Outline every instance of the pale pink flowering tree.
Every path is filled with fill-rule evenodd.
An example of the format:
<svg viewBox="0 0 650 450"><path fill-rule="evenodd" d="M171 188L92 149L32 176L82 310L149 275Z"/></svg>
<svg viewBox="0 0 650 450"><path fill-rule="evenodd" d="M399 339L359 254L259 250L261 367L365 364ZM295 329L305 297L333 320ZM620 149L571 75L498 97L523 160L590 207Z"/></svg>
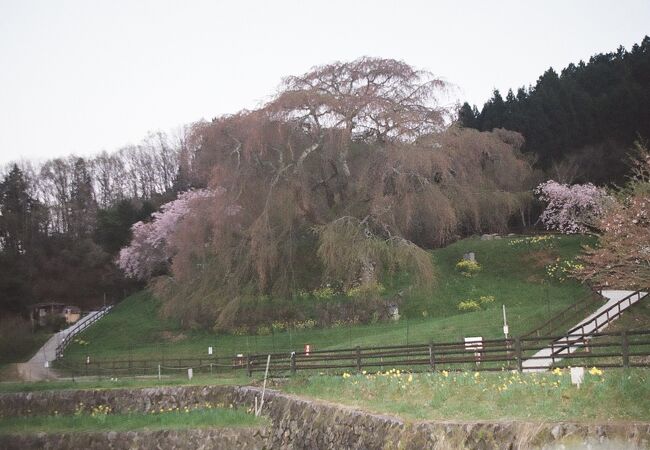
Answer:
<svg viewBox="0 0 650 450"><path fill-rule="evenodd" d="M601 228L603 232L597 247L587 249L582 259L585 264L584 270L577 274L578 278L599 284L628 289L632 288L647 289L650 278L650 193L642 192L632 192L632 196L619 201L609 208L601 220Z"/></svg>
<svg viewBox="0 0 650 450"><path fill-rule="evenodd" d="M192 206L205 199L212 198L223 193L223 188L213 190L204 189L187 191L179 194L177 199L162 205L159 212L153 213L151 222L137 222L132 227L133 236L130 245L122 249L117 260L117 264L125 273L129 277L141 279L147 279L157 273L165 270L174 254L175 250L170 243L170 238L177 228L179 223L191 210Z"/></svg>
<svg viewBox="0 0 650 450"><path fill-rule="evenodd" d="M550 180L539 185L535 191L540 200L548 203L540 218L547 229L559 231L566 234L571 234L588 232L597 226L598 222L604 211L605 202L608 198L606 192L590 183L569 185Z"/></svg>

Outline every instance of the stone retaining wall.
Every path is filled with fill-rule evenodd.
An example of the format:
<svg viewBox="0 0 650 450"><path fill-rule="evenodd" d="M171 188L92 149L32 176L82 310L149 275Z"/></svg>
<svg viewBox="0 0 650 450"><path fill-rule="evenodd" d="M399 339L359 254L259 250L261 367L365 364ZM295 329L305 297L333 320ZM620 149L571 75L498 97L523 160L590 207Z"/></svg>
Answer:
<svg viewBox="0 0 650 450"><path fill-rule="evenodd" d="M224 428L222 429L201 429L150 431L75 433L11 435L0 436L0 448L5 450L76 449L92 450L119 449L137 449L158 450L162 449L195 450L230 450L234 449L251 450L261 450L266 448L266 429L239 428Z"/></svg>
<svg viewBox="0 0 650 450"><path fill-rule="evenodd" d="M471 449L588 448L644 449L650 446L650 423L614 423L592 424L524 422L517 421L499 422L428 422L408 423L392 416L367 413L353 408L320 401L315 401L267 390L264 411L273 425L263 434L264 444L258 444L268 448L305 449L420 449L431 448L443 450ZM138 389L93 390L77 391L54 391L0 395L0 415L53 414L55 410L60 414L72 414L80 402L87 406L110 405L114 412L123 413L132 411L147 412L153 409L199 405L206 402L251 407L255 396L260 396L261 390L255 387L191 386ZM77 446L59 444L62 435L41 437L49 442L48 448L68 448ZM124 448L147 448L147 439L124 441ZM182 438L175 439L170 433L170 448L197 448L193 445L181 446ZM180 435L190 436L196 430L176 431ZM145 432L131 432L129 440ZM159 439L168 439L165 434Z"/></svg>

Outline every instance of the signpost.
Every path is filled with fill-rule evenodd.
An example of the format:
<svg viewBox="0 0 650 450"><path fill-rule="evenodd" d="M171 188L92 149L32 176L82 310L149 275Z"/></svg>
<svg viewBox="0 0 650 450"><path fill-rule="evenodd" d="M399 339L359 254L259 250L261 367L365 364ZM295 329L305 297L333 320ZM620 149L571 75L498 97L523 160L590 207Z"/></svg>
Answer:
<svg viewBox="0 0 650 450"><path fill-rule="evenodd" d="M581 383L583 382L584 376L584 367L571 367L570 371L572 384L576 384L579 389Z"/></svg>
<svg viewBox="0 0 650 450"><path fill-rule="evenodd" d="M472 352L473 350L477 366L480 363L483 347L483 337L467 337L463 339L465 344L465 349Z"/></svg>

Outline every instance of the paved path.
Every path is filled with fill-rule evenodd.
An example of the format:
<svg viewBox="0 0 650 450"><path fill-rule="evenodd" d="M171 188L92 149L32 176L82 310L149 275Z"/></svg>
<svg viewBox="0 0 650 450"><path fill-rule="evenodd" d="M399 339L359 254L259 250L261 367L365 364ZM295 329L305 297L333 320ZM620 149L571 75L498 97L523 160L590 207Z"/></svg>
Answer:
<svg viewBox="0 0 650 450"><path fill-rule="evenodd" d="M50 363L56 359L56 349L60 342L76 327L91 319L102 311L92 311L73 325L53 335L38 351L28 362L17 364L17 369L21 378L26 381L37 381L46 380L59 377L53 369L44 367L46 361Z"/></svg>
<svg viewBox="0 0 650 450"><path fill-rule="evenodd" d="M615 317L608 321L605 317L592 322L592 319L596 317L621 300L635 292L636 291L618 290L605 290L601 292L602 296L608 299L598 310L570 329L580 328L563 338L559 339L553 343L551 347L544 348L533 355L534 359L530 359L523 361L522 365L524 372L539 372L547 370L555 362L562 359L556 355L572 353L584 344L581 342L583 334L590 334L601 331L608 326L609 322L615 320ZM637 295L621 304L620 309L623 310L634 304L648 293L642 292L639 298ZM558 347L566 346L568 344L572 344L558 352ZM550 357L554 351L556 356Z"/></svg>

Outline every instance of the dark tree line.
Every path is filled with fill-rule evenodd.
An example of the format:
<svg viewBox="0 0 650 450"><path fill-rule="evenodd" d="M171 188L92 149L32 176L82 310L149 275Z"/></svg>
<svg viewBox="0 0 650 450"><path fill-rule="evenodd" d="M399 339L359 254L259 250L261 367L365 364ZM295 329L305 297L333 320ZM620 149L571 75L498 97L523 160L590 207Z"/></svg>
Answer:
<svg viewBox="0 0 650 450"><path fill-rule="evenodd" d="M0 172L0 313L24 314L30 304L51 301L90 307L119 299L127 292L139 286L134 281L126 279L114 263L118 251L130 241L132 223L147 219L160 205L175 197L176 190L184 185L179 174L179 156L183 151L186 140L179 138L172 139L161 132L148 136L140 145L127 147L111 154L104 152L90 159L73 156L49 160L37 166L29 162L13 163Z"/></svg>
<svg viewBox="0 0 650 450"><path fill-rule="evenodd" d="M566 178L560 181L591 181L595 183L622 182L628 170L626 163L627 154L635 139L650 137L650 37L646 36L640 44L636 44L628 51L621 47L615 52L594 55L585 63L571 64L558 73L551 67L539 78L534 86L519 88L516 93L509 89L505 99L497 89L480 111L466 103L459 110L459 121L463 126L488 131L498 127L521 132L526 140L524 150L537 156L539 166L556 178Z"/></svg>

